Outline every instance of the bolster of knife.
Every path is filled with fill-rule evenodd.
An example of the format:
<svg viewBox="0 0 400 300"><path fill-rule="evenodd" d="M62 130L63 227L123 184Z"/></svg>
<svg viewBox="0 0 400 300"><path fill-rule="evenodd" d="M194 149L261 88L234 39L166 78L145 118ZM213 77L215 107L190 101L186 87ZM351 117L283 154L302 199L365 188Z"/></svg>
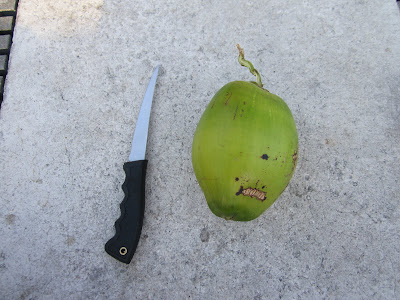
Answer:
<svg viewBox="0 0 400 300"><path fill-rule="evenodd" d="M147 159L138 161L126 162L123 167L126 175L125 181L122 186L125 196L120 205L121 213L120 217L115 223L115 236L110 239L105 245L105 249L107 253L121 262L129 264L134 254L140 238L143 222L145 203L145 182L147 163Z"/></svg>

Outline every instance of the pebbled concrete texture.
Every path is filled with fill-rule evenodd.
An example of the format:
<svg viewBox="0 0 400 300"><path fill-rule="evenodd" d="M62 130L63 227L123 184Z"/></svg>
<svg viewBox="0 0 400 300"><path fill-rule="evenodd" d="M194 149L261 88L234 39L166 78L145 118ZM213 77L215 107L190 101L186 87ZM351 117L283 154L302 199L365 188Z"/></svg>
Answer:
<svg viewBox="0 0 400 300"><path fill-rule="evenodd" d="M398 299L400 292L399 200L400 150L400 12L395 0L269 1L129 1L93 0L70 2L62 1L20 0L5 91L0 116L0 299ZM227 82L235 80L253 80L252 75L237 63L236 42L244 48L246 56L261 73L265 87L285 100L292 111L298 128L300 146L297 170L289 186L273 206L257 219L246 223L224 221L211 213L194 175L191 163L191 143L196 124L214 93ZM104 243L114 235L114 222L120 216L119 204L122 200L123 164L128 158L131 140L141 102L152 70L158 64L162 65L153 104L147 154L146 210L141 240L131 264L125 266L104 252Z"/></svg>

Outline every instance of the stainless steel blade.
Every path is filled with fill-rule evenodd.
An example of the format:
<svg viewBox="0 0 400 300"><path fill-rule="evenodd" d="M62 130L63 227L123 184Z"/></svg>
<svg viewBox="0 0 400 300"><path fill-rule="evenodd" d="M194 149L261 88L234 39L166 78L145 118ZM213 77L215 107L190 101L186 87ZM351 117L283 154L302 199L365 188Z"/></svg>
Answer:
<svg viewBox="0 0 400 300"><path fill-rule="evenodd" d="M146 147L147 143L148 131L150 116L151 109L155 86L159 68L159 66L157 66L154 71L147 88L141 107L135 129L132 144L131 152L129 156L129 161L145 160Z"/></svg>

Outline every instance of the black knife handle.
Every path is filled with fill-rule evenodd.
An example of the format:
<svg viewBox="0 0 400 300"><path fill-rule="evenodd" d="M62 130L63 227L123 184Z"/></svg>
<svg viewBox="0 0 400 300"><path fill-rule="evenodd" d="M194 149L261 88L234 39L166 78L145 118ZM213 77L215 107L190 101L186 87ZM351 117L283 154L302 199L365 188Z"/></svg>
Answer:
<svg viewBox="0 0 400 300"><path fill-rule="evenodd" d="M139 241L142 228L145 204L145 181L147 164L147 160L128 162L123 165L126 176L125 180L122 186L125 196L120 206L121 210L121 215L115 223L115 234L105 245L105 251L114 258L124 263L129 264L134 254Z"/></svg>

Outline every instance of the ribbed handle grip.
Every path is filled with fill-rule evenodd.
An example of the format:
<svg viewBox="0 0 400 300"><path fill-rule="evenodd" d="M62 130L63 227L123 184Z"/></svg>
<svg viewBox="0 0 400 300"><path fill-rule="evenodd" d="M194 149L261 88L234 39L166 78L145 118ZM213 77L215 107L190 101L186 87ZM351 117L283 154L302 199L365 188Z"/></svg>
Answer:
<svg viewBox="0 0 400 300"><path fill-rule="evenodd" d="M139 241L142 228L145 204L145 181L147 164L147 160L128 162L123 165L126 176L125 180L122 186L125 196L120 206L121 210L121 215L115 223L115 236L108 241L105 246L105 251L114 258L124 263L129 264L134 254Z"/></svg>

